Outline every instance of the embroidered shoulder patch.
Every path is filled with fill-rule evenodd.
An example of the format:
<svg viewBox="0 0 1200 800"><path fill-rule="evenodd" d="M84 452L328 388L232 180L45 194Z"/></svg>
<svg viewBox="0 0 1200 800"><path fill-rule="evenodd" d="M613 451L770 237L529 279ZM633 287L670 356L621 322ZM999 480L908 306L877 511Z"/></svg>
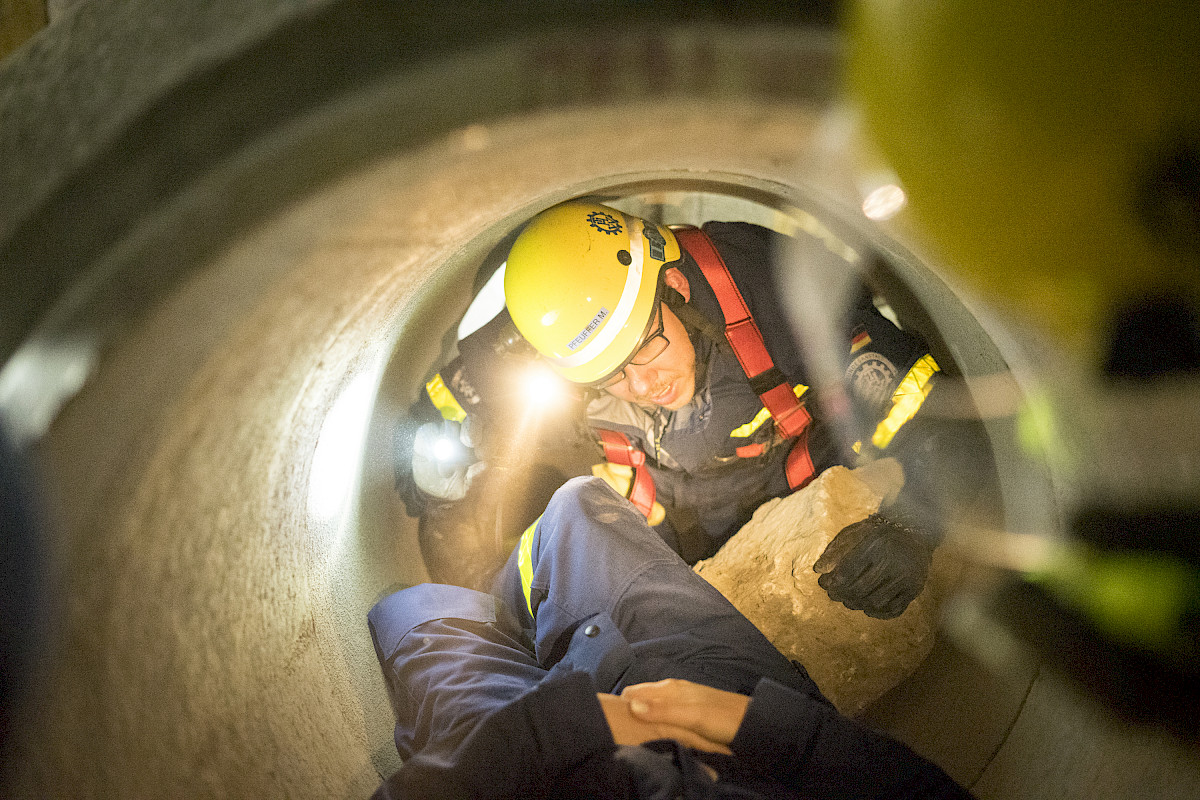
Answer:
<svg viewBox="0 0 1200 800"><path fill-rule="evenodd" d="M890 400L898 374L897 369L891 361L877 352L870 351L862 353L853 360L846 371L846 379L854 396L874 407L883 407Z"/></svg>

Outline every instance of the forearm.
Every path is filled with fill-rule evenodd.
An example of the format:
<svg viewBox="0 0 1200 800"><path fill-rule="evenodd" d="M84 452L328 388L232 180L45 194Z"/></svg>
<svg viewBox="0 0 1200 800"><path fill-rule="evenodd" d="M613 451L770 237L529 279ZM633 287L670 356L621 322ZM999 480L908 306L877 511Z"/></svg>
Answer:
<svg viewBox="0 0 1200 800"><path fill-rule="evenodd" d="M375 798L479 798L520 797L533 799L554 796L570 796L574 786L579 796L600 791L606 796L621 797L629 789L627 773L612 754L617 750L591 681L584 673L571 673L549 678L511 703L485 718L453 752L434 755L418 753L376 791Z"/></svg>
<svg viewBox="0 0 1200 800"><path fill-rule="evenodd" d="M756 770L786 784L809 797L969 798L970 794L953 782L941 769L898 742L850 720L819 699L788 689L765 678L757 687L743 722L731 744L734 755Z"/></svg>

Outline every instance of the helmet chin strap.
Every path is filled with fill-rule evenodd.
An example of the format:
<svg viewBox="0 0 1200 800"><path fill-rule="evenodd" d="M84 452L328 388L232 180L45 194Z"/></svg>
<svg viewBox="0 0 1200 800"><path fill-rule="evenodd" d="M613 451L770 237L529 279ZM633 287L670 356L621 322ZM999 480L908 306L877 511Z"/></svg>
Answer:
<svg viewBox="0 0 1200 800"><path fill-rule="evenodd" d="M712 347L728 347L723 326L715 322L685 300L680 292L672 287L665 286L662 299L684 326L689 335L693 340L693 346L697 356L694 375L695 391L699 391L707 378L708 358L701 358L701 353L712 352L701 346L697 346L696 337L707 339Z"/></svg>
<svg viewBox="0 0 1200 800"><path fill-rule="evenodd" d="M725 341L724 328L706 316L687 302L679 291L667 285L664 290L663 301L687 328L698 332L707 338L719 343Z"/></svg>

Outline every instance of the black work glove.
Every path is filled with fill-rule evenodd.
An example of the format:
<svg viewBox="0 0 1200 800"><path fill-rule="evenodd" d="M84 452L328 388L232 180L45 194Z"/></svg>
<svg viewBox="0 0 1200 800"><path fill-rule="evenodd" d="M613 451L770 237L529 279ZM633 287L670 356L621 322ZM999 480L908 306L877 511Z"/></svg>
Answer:
<svg viewBox="0 0 1200 800"><path fill-rule="evenodd" d="M818 584L827 591L831 599L853 610L861 610L872 618L889 619L899 616L923 589L930 567L933 544L927 536L912 528L902 525L879 514L873 514L863 520L846 526L830 542L812 569L819 574Z"/></svg>

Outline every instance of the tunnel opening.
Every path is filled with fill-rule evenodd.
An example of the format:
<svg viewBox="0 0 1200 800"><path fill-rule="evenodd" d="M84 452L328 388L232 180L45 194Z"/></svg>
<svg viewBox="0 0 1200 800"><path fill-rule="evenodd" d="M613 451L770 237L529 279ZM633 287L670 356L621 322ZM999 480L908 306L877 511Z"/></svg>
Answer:
<svg viewBox="0 0 1200 800"><path fill-rule="evenodd" d="M803 237L838 257L840 276L815 276L814 283L836 284L860 277L873 288L876 307L902 329L912 330L929 342L945 377L961 380L962 373L935 322L882 251L851 228L844 227L803 187L783 187L742 175L710 175L700 180L684 174L664 174L645 181L628 175L618 184L593 186L586 198L665 225L700 225L710 220L750 222L792 237ZM491 412L493 428L517 424L516 431L503 434L505 488L498 492L496 534L484 547L496 565L505 558L523 529L535 519L553 490L570 476L589 474L589 467L600 458L591 439L577 430L580 399L573 389L553 384L532 394L517 382L510 388L490 384L492 396L504 392L503 413ZM413 386L379 387L389 395L388 409L413 399L458 352L457 343L492 320L504 305L502 284L506 253L524 221L513 224L507 219L497 230L479 230L480 245L470 242L438 269L461 273L460 283L472 287L466 312L443 322L437 359ZM457 551L448 542L429 540L430 531L420 528L418 538L433 581L473 585L467 575L481 568L474 560L487 560L483 553L470 558L468 548ZM980 472L973 513L990 517L972 519L976 527L1004 528L994 468ZM792 255L780 252L775 270L763 270L757 281L806 294L828 292L828 287L803 288L780 277ZM403 415L395 422L398 459L411 450L417 423ZM966 420L979 416L968 398L959 397L954 414ZM698 541L682 549L689 563L712 554ZM392 360L408 365L410 344L399 341ZM406 481L407 463L397 463L397 489ZM448 306L444 295L428 299L432 306ZM829 324L839 317L840 309L827 308ZM419 512L405 500L409 516L420 516ZM979 463L990 462L990 453L981 453ZM895 301L882 293L887 286Z"/></svg>
<svg viewBox="0 0 1200 800"><path fill-rule="evenodd" d="M627 175L617 184L596 183L585 198L661 224L699 226L710 220L750 222L791 237L803 237L836 255L842 275L815 276L811 292L825 292L854 275L872 287L876 307L898 327L914 331L930 345L944 375L961 383L963 373L945 339L962 335L957 331L942 331L885 252L861 233L837 220L845 211L833 212L803 187L789 187L741 175L710 175L700 179L683 173L659 175L649 180ZM511 455L511 463L503 464L509 487L499 493L505 497L521 496L528 485L534 497L509 507L501 502L492 559L503 559L523 529L534 520L554 489L569 477L586 474L599 457L590 439L571 427L580 414L575 390L550 385L536 395L518 385L509 390L494 385L489 391L507 393L499 418L517 426L497 450ZM495 230L481 230L476 236L482 245L470 242L438 268L462 275L459 282L472 288L464 313L443 322L437 358L413 386L381 386L390 409L413 401L442 366L459 354L458 342L494 319L504 306L502 279L509 247L526 220L506 220ZM971 525L982 528L1004 529L994 465L980 471ZM472 572L476 567L466 550L444 556L419 533L427 568L431 558L441 564L428 573L435 581L457 583L467 579L454 577L456 568ZM764 270L758 279L783 291L810 292L779 274L789 272L792 254L780 252L776 268ZM398 456L410 451L417 424L402 414L395 424ZM939 411L971 420L979 415L968 396L955 399L958 408ZM390 359L407 366L411 344L401 341ZM397 485L404 483L406 464L397 463ZM428 298L432 306L447 307L446 296ZM695 549L688 562L712 553ZM991 453L979 454L980 465L991 463ZM841 312L826 308L831 325ZM410 517L420 513L408 506Z"/></svg>

